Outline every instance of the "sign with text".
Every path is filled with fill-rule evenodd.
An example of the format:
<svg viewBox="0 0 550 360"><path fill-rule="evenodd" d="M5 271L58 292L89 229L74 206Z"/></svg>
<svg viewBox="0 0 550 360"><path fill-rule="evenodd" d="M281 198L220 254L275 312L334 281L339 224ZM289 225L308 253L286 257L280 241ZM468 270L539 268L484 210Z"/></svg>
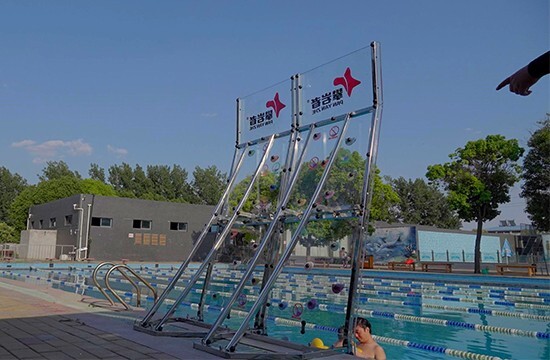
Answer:
<svg viewBox="0 0 550 360"><path fill-rule="evenodd" d="M240 135L239 143L243 143L286 131L291 128L292 115L291 110L292 103L291 94L291 81L290 79L248 96L238 99L240 121L239 125Z"/></svg>
<svg viewBox="0 0 550 360"><path fill-rule="evenodd" d="M305 125L365 108L372 105L373 99L371 60L371 50L369 46L311 70L300 75L302 117L299 125Z"/></svg>

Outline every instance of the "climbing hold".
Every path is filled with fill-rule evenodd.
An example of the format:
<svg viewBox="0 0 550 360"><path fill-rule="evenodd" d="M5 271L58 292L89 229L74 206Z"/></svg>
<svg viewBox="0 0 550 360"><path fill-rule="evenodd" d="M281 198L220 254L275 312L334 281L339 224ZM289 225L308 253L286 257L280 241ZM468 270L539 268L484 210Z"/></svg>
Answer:
<svg viewBox="0 0 550 360"><path fill-rule="evenodd" d="M277 161L279 158L279 156L277 155L273 155L270 157L270 161L273 162Z"/></svg>
<svg viewBox="0 0 550 360"><path fill-rule="evenodd" d="M321 137L321 133L316 133L313 135L313 139L316 140L320 139Z"/></svg>
<svg viewBox="0 0 550 360"><path fill-rule="evenodd" d="M304 265L304 267L306 270L311 269L314 267L314 263L310 261L311 262L306 262Z"/></svg>
<svg viewBox="0 0 550 360"><path fill-rule="evenodd" d="M354 137L349 137L347 138L346 138L345 142L346 146L347 144L348 146L353 144L354 142L355 144L356 138Z"/></svg>
<svg viewBox="0 0 550 360"><path fill-rule="evenodd" d="M249 150L248 152L248 156L253 156L255 154L255 150Z"/></svg>
<svg viewBox="0 0 550 360"><path fill-rule="evenodd" d="M324 198L328 200L329 199L333 197L334 193L334 191L326 191L324 197Z"/></svg>
<svg viewBox="0 0 550 360"><path fill-rule="evenodd" d="M295 303L293 307L293 313L292 317L296 319L300 319L301 316L303 312L303 305L300 303Z"/></svg>
<svg viewBox="0 0 550 360"><path fill-rule="evenodd" d="M306 305L309 310L314 310L317 306L317 300L315 299L310 299L307 303Z"/></svg>
<svg viewBox="0 0 550 360"><path fill-rule="evenodd" d="M287 302L283 301L282 301L278 304L278 308L281 310L285 310L287 308L288 304Z"/></svg>
<svg viewBox="0 0 550 360"><path fill-rule="evenodd" d="M245 306L247 301L246 294L240 294L240 296L238 298L238 306L242 308L243 307Z"/></svg>
<svg viewBox="0 0 550 360"><path fill-rule="evenodd" d="M333 283L331 287L333 293L338 294L344 289L344 284L338 283Z"/></svg>

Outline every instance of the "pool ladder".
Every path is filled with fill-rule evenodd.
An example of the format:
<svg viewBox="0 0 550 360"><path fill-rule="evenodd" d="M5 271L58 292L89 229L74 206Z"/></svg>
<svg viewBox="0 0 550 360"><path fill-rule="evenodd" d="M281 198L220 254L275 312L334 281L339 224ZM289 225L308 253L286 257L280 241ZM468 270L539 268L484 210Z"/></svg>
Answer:
<svg viewBox="0 0 550 360"><path fill-rule="evenodd" d="M149 282L148 282L134 270L125 264L116 264L109 262L102 262L95 267L92 274L92 279L95 285L109 302L112 307L116 304L99 283L97 279L97 274L102 267L111 266L106 273L104 278L105 286L119 302L121 304L129 311L132 307L127 303L122 298L110 285L110 275L116 270L135 288L137 300L136 306L141 306L141 291L139 286L125 271L129 272L149 289L150 289L153 294L155 304L158 298L157 291L153 288Z"/></svg>

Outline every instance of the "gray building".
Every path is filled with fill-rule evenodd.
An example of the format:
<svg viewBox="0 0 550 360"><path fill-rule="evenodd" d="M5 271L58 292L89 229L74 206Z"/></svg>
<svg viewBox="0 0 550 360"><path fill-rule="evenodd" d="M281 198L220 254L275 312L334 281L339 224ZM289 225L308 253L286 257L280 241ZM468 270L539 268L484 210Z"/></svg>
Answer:
<svg viewBox="0 0 550 360"><path fill-rule="evenodd" d="M69 257L79 260L90 258L97 260L163 261L181 261L186 259L192 250L197 239L214 210L214 206L177 203L84 194L81 194L31 207L28 215L27 230L22 233L21 244L28 247L27 253L37 253L36 248L49 246L46 251L41 251L39 257L65 259ZM199 251L199 256L207 251L215 234L208 234L208 240L203 243L203 251ZM55 251L51 247L51 231L55 231ZM42 237L47 233L48 237Z"/></svg>

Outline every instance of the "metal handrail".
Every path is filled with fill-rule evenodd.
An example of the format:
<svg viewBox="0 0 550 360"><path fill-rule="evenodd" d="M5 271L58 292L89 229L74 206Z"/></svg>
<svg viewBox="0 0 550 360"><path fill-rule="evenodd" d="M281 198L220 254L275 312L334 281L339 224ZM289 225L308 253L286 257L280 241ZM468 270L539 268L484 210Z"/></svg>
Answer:
<svg viewBox="0 0 550 360"><path fill-rule="evenodd" d="M116 269L131 283L136 290L137 294L137 306L140 306L141 302L141 291L138 285L124 272L119 268L124 268L131 272L134 276L152 291L153 293L155 304L158 298L156 290L144 279L134 271L134 270L123 264L119 264L117 265L111 262L102 262L95 267L92 273L92 279L93 283L109 302L112 307L116 304L99 283L97 279L97 274L99 271L99 269L105 266L111 266L104 278L105 284L107 288L127 310L131 308L114 290L109 283L109 277L112 272Z"/></svg>
<svg viewBox="0 0 550 360"><path fill-rule="evenodd" d="M154 299L154 303L156 303L158 299L158 295L155 289L141 276L131 268L124 264L119 264L111 267L107 272L105 276L105 284L108 289L128 311L131 307L120 297L110 285L109 281L110 276L114 270L118 270L134 287L136 290L137 301L136 305L139 307L141 304L141 291L139 287L122 269L124 269L128 271L147 287L150 289L153 294Z"/></svg>
<svg viewBox="0 0 550 360"><path fill-rule="evenodd" d="M115 304L111 297L107 294L103 288L99 283L96 277L97 274L100 268L108 265L113 266L116 264L109 262L102 262L95 267L92 273L92 280L94 284L109 302L110 302L111 306L114 306Z"/></svg>

